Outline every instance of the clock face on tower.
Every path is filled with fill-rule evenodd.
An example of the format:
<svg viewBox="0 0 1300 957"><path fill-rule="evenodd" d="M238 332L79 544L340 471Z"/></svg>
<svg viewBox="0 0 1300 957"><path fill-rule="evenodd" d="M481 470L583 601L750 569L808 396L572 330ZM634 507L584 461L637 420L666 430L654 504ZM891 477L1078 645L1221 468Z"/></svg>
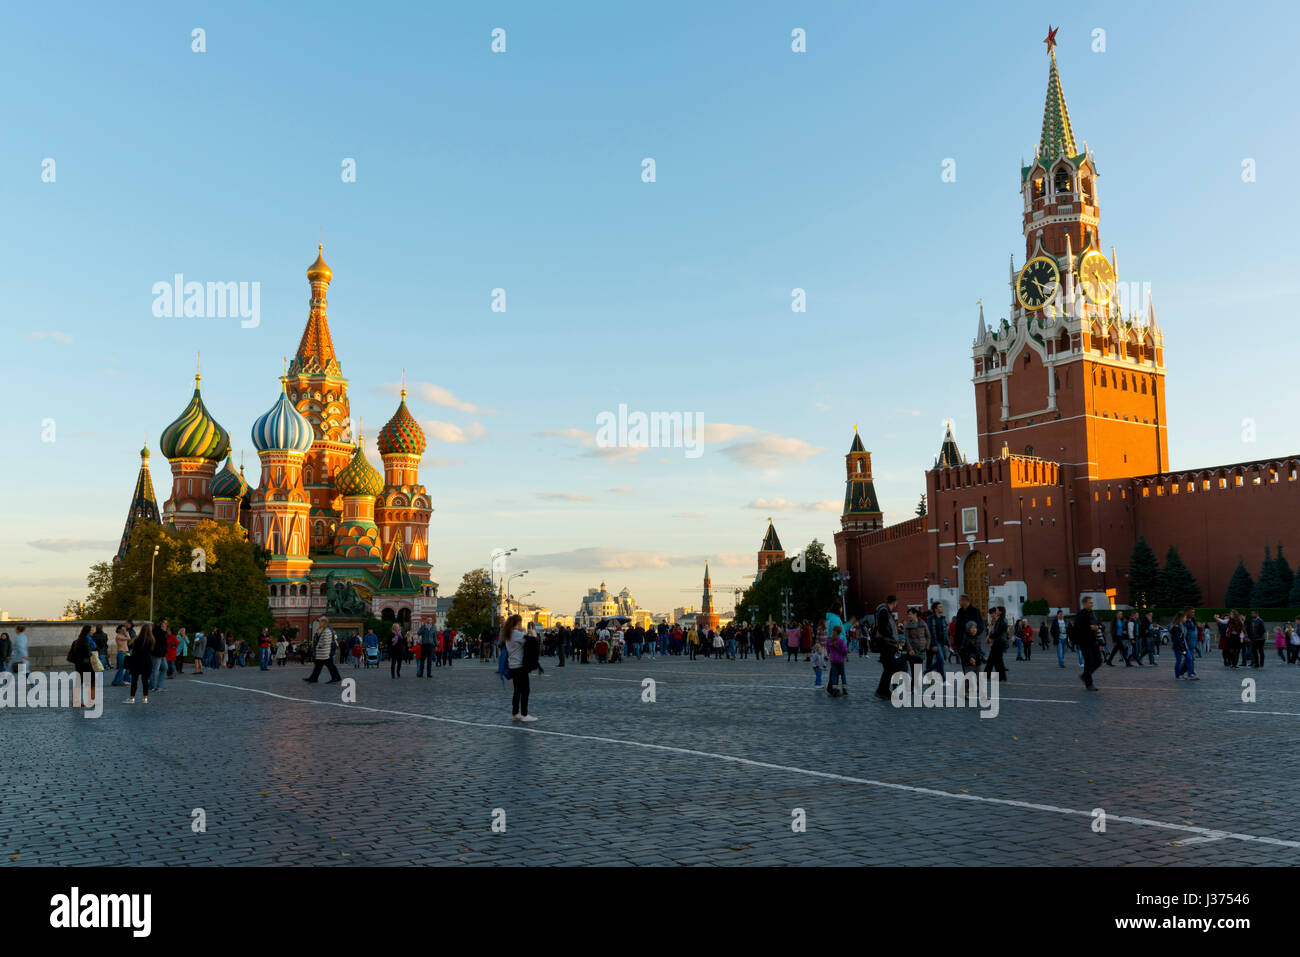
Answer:
<svg viewBox="0 0 1300 957"><path fill-rule="evenodd" d="M1114 292L1115 274L1109 261L1100 253L1091 249L1083 255L1079 268L1079 274L1083 291L1088 300L1096 304L1104 304L1110 301Z"/></svg>
<svg viewBox="0 0 1300 957"><path fill-rule="evenodd" d="M1016 290L1018 300L1024 308L1034 310L1040 309L1055 297L1059 287L1060 277L1059 270L1054 259L1044 256L1038 256L1029 260L1021 270L1017 279Z"/></svg>

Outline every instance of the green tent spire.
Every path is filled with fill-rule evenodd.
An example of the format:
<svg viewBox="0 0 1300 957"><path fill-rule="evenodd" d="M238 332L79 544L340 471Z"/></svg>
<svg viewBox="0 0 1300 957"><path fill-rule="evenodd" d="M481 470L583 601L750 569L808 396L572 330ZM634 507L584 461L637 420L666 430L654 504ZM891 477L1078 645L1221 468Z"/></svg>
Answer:
<svg viewBox="0 0 1300 957"><path fill-rule="evenodd" d="M1060 83L1054 51L1049 44L1050 67L1039 149L1040 157L1050 160L1060 155L1073 156L1078 152L1069 116L1068 109Z"/></svg>

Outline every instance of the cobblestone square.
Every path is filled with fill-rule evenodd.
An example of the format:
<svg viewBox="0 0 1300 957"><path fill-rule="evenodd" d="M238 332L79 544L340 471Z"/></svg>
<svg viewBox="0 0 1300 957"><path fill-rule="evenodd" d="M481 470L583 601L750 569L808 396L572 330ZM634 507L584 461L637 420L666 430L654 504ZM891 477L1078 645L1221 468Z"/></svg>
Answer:
<svg viewBox="0 0 1300 957"><path fill-rule="evenodd" d="M533 726L510 723L510 698L491 665L465 659L418 680L412 664L394 681L387 670L341 669L356 684L356 704L341 701L341 685L305 685L306 667L233 669L174 678L146 705L125 705L125 689L110 687L103 716L90 721L69 710L0 710L0 737L5 743L2 808L3 861L12 865L633 864L776 865L785 864L1200 865L1293 863L1300 844L1294 813L1298 759L1290 744L1300 726L1300 671L1271 660L1262 671L1226 671L1217 656L1200 659L1201 682L1175 682L1168 652L1155 668L1102 667L1097 694L1085 694L1072 664L1040 651L1031 663L1012 662L996 719L980 719L978 709L897 709L872 697L880 665L856 656L847 664L851 696L836 701L813 687L810 666L785 659L723 661L676 658L558 667L552 658L532 681ZM1258 702L1242 703L1241 681L1258 680ZM655 701L642 701L645 677L655 680ZM206 831L192 831L194 809L203 809ZM793 829L797 808L806 814L806 833ZM1097 808L1107 816L1104 834L1094 830ZM504 834L492 829L504 811Z"/></svg>

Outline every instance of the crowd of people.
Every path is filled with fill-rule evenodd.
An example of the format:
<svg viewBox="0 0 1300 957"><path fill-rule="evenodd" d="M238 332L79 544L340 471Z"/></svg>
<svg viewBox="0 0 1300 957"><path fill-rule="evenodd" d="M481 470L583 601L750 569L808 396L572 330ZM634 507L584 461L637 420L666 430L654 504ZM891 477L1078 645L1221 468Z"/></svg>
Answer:
<svg viewBox="0 0 1300 957"><path fill-rule="evenodd" d="M720 628L604 621L591 628L563 625L545 630L513 614L498 630L485 627L476 638L426 620L409 634L397 623L383 642L372 629L342 637L321 617L308 640L295 645L287 628L276 638L264 627L255 641L259 669L285 666L292 655L315 666L305 681L315 683L327 668L330 684L343 680L335 663L363 667L388 662L391 678L400 678L403 664L416 663L416 678L428 678L461 657L497 662L501 678L513 684L512 715L517 721L536 721L528 712L530 672L544 673L541 657L555 657L562 668L569 662L602 664L665 657L723 660L782 658L811 665L815 683L835 698L848 695L846 665L852 654L878 657L882 668L875 696L889 699L893 674L918 666L943 677L948 665L1009 680L1005 656L1014 647L1016 661L1031 661L1035 643L1045 652L1055 647L1058 667L1066 668L1066 657L1077 658L1080 679L1088 690L1097 691L1093 676L1102 666L1155 667L1166 644L1174 655L1174 679L1197 682L1196 660L1216 646L1226 668L1264 668L1270 640L1280 663L1300 665L1300 617L1270 627L1257 610L1207 616L1188 606L1174 615L1166 626L1157 622L1153 612L1121 611L1103 623L1090 596L1072 618L1060 611L1045 617L1037 629L1023 617L1011 623L1004 607L994 606L985 615L963 594L950 620L941 602L899 611L896 597L888 596L869 617L843 619L831 609L822 621L801 620L787 625L733 621ZM167 680L184 675L187 659L194 673L249 666L254 646L217 628L191 635L162 619L137 626L130 618L117 626L111 638L100 624L84 624L66 657L89 687L91 703L98 692L98 675L113 673L108 687L130 686L128 705L163 691ZM15 625L15 635L0 631L0 671L30 668L29 638L24 625Z"/></svg>

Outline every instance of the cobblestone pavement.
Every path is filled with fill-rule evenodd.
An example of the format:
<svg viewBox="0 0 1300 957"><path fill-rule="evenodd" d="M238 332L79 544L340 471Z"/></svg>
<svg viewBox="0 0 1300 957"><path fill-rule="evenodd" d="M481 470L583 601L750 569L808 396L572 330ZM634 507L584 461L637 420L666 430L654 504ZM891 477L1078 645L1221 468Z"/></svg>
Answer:
<svg viewBox="0 0 1300 957"><path fill-rule="evenodd" d="M66 710L0 710L4 765L0 778L0 864L740 864L943 864L1048 865L1287 864L1300 859L1297 782L1300 777L1300 670L1271 660L1262 671L1228 671L1210 654L1200 660L1201 682L1174 682L1169 652L1152 668L1101 667L1098 694L1085 694L1074 669L1041 652L1029 663L1011 662L998 718L981 719L977 710L900 710L872 697L880 665L854 656L847 666L852 696L836 700L813 688L809 665L789 662L660 660L557 668L552 658L533 680L533 726L510 724L510 697L490 664L462 660L427 679L343 668L356 682L356 704L343 704L339 686L304 684L305 667L234 669L175 678L146 706L126 706L124 689L110 688L104 715L92 721ZM1241 680L1258 679L1258 702L1242 704ZM641 680L656 680L656 702L643 702ZM206 833L190 829L195 808L206 811ZM494 808L505 810L506 833L492 831ZM806 833L791 829L796 807L806 812ZM1093 830L1096 808L1108 815L1104 834Z"/></svg>

